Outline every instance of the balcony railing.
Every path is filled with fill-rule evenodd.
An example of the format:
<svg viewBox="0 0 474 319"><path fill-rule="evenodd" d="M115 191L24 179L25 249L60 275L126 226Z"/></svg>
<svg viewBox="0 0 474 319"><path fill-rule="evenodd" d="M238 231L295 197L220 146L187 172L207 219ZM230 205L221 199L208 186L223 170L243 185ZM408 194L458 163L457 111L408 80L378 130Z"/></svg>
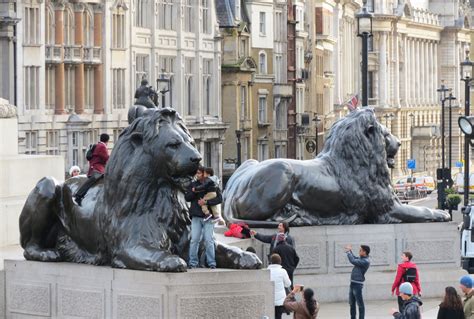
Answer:
<svg viewBox="0 0 474 319"><path fill-rule="evenodd" d="M59 45L46 45L45 50L46 62L51 63L59 63L62 59L62 47Z"/></svg>
<svg viewBox="0 0 474 319"><path fill-rule="evenodd" d="M96 64L102 63L101 62L101 48L99 47L84 47L83 52L84 56L83 57L85 63Z"/></svg>
<svg viewBox="0 0 474 319"><path fill-rule="evenodd" d="M65 46L64 49L64 62L69 63L78 63L82 62L83 54L82 55L83 52L82 47L78 46Z"/></svg>

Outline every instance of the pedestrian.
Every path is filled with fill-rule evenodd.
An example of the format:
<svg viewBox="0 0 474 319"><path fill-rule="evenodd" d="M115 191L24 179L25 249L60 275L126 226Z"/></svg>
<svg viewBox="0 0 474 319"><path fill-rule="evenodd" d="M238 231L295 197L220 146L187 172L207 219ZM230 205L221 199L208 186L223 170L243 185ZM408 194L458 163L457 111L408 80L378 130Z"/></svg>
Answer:
<svg viewBox="0 0 474 319"><path fill-rule="evenodd" d="M89 169L87 175L88 179L86 181L76 192L74 196L74 200L77 205L81 206L82 201L86 194L88 190L102 178L104 177L105 171L105 167L108 161L109 157L107 146L110 138L108 134L104 133L100 135L100 141L96 144L92 153L92 157L89 161Z"/></svg>
<svg viewBox="0 0 474 319"><path fill-rule="evenodd" d="M445 288L445 295L443 301L439 306L439 310L438 312L437 319L465 319L462 301L461 298L457 292L454 287L449 286Z"/></svg>
<svg viewBox="0 0 474 319"><path fill-rule="evenodd" d="M278 233L276 241L277 243L275 248L272 253L276 253L276 254L280 255L282 262L282 266L287 272L291 282L291 289L293 289L293 274L299 262L299 257L295 249L287 243L285 233Z"/></svg>
<svg viewBox="0 0 474 319"><path fill-rule="evenodd" d="M270 270L271 279L274 283L274 291L275 319L281 319L282 315L285 310L283 305L286 295L285 291L285 287L290 287L291 282L286 271L282 268L281 263L281 257L277 254L272 254L270 258L271 263L267 269Z"/></svg>
<svg viewBox="0 0 474 319"><path fill-rule="evenodd" d="M290 231L289 224L286 222L282 222L278 224L277 229L277 233L272 235L266 235L260 234L253 230L250 231L251 235L256 239L262 242L271 244L270 245L270 252L269 256L270 256L276 245L276 236L280 233L282 233L286 235L286 240L288 244L294 248L295 248L294 240L293 239L289 234L289 229Z"/></svg>
<svg viewBox="0 0 474 319"><path fill-rule="evenodd" d="M404 303L402 299L399 294L398 288L401 284L405 282L409 282L413 287L413 294L421 297L421 287L418 270L416 264L411 261L413 257L411 252L406 251L401 254L402 263L398 264L396 276L391 289L393 296L394 292L397 296L398 304L399 308L399 312L402 312Z"/></svg>
<svg viewBox="0 0 474 319"><path fill-rule="evenodd" d="M81 171L80 167L75 165L71 167L69 171L69 175L70 177L74 177L80 175Z"/></svg>
<svg viewBox="0 0 474 319"><path fill-rule="evenodd" d="M472 298L474 294L473 286L473 282L472 278L468 275L466 275L460 278L460 288L464 295L463 306L464 313L465 319L474 319L474 298Z"/></svg>
<svg viewBox="0 0 474 319"><path fill-rule="evenodd" d="M359 310L359 319L364 319L365 315L365 308L364 304L362 291L365 280L365 274L370 266L369 253L370 255L370 247L366 245L361 245L359 251L359 257L354 256L351 245L347 245L345 248L346 253L350 263L354 265L351 274L351 280L350 284L349 297L350 311L351 319L356 319L356 302Z"/></svg>
<svg viewBox="0 0 474 319"><path fill-rule="evenodd" d="M296 285L293 289L287 296L284 302L284 306L286 309L294 312L294 319L316 319L319 309L319 304L314 297L314 291L309 288L303 290L304 286ZM303 296L301 301L296 301L295 296L298 293L302 293Z"/></svg>
<svg viewBox="0 0 474 319"><path fill-rule="evenodd" d="M196 173L196 180L190 184L186 193L185 194L185 200L191 203L189 211L189 214L191 218L191 239L189 251L189 257L188 268L190 269L199 267L198 254L199 246L202 235L205 245L205 252L207 265L212 269L216 268L214 235L214 224L210 220L206 221L204 220L206 216L203 212L202 207L204 205L209 205L211 206L220 204L222 201L222 197L219 187L216 188L216 198L205 201L203 198L205 192L193 192L193 188L200 186L204 183L204 167L199 167Z"/></svg>
<svg viewBox="0 0 474 319"><path fill-rule="evenodd" d="M422 301L418 297L413 295L413 286L409 282L405 282L400 285L399 290L400 295L404 302L403 311L401 312L394 308L392 308L392 314L395 319L421 319L421 315L420 306L422 305Z"/></svg>

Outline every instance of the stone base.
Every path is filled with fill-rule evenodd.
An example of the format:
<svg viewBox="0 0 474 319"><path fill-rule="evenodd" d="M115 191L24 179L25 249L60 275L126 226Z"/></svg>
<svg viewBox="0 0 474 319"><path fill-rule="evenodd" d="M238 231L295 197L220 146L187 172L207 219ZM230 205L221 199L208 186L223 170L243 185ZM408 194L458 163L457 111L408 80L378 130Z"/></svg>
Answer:
<svg viewBox="0 0 474 319"><path fill-rule="evenodd" d="M369 245L371 249L371 265L366 275L365 293L366 299L381 300L391 298L391 288L402 251L411 251L414 256L412 261L418 265L423 295L425 297L443 297L445 286L456 286L460 276L467 273L460 268L460 236L456 223L450 223L426 223L382 225L330 226L296 227L291 228L290 233L296 243L296 249L300 257L300 262L295 273L294 283L302 284L315 290L319 300L323 302L347 301L348 295L348 289L352 267L348 260L344 250L345 245L352 244L354 253L358 256L358 251L361 244ZM239 245L244 246L254 245L263 262L267 262L266 256L269 251L269 246L253 239L244 241ZM276 230L262 229L255 229L259 233L272 234Z"/></svg>
<svg viewBox="0 0 474 319"><path fill-rule="evenodd" d="M104 267L67 263L45 263L26 261L17 261L5 260L6 286L6 318L60 317L65 318L79 317L98 318L217 318L261 318L266 315L270 318L274 317L273 294L273 287L268 270L210 270L204 269L192 270L185 273L163 273L115 269Z"/></svg>

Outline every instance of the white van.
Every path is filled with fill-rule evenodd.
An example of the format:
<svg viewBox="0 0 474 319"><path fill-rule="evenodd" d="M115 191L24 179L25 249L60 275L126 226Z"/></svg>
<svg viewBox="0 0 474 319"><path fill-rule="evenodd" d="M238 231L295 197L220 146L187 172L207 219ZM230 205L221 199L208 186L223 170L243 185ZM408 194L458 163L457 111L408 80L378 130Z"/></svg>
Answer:
<svg viewBox="0 0 474 319"><path fill-rule="evenodd" d="M461 172L457 174L454 180L454 186L457 190L458 193L464 193L464 172ZM470 174L469 181L469 193L474 193L474 174Z"/></svg>

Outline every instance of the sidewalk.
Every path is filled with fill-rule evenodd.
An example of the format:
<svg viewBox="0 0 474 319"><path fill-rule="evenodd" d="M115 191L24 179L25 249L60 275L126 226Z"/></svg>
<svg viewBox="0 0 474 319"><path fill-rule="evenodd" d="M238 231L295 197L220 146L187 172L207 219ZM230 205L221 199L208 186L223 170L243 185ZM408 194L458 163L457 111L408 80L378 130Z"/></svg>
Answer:
<svg viewBox="0 0 474 319"><path fill-rule="evenodd" d="M366 312L365 317L367 319L388 319L393 318L390 313L392 308L398 308L395 296L393 300L383 301L365 301ZM350 318L349 309L349 304L340 302L341 303L329 303L320 305L320 310L318 314L318 318L329 319L341 319ZM422 319L437 319L438 306L441 301L440 299L427 299L423 300L422 313ZM293 319L293 313L289 316L285 315L281 318L289 319Z"/></svg>

